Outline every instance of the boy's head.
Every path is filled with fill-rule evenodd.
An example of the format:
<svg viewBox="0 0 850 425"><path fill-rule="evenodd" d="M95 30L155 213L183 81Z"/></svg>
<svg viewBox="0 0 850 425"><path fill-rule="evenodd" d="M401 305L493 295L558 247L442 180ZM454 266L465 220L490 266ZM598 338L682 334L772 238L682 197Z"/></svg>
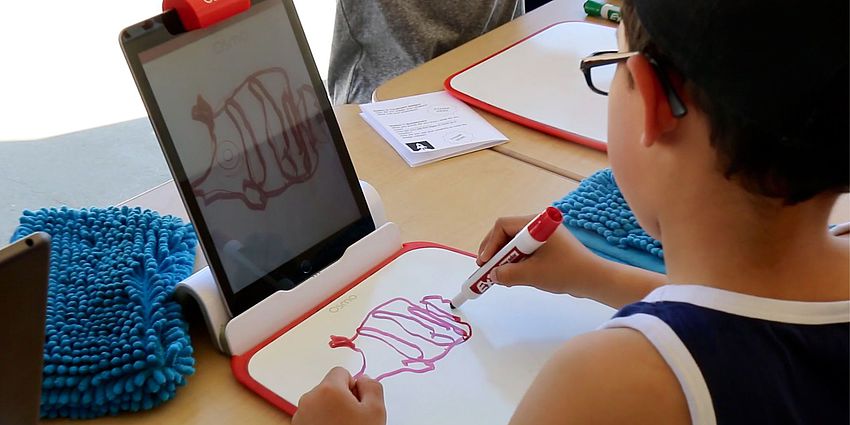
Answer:
<svg viewBox="0 0 850 425"><path fill-rule="evenodd" d="M652 173L659 164L660 173L688 174L709 171L758 197L778 200L780 204L796 204L825 193L847 192L850 137L848 133L848 66L847 1L835 2L832 9L811 15L811 2L785 1L769 3L720 0L623 0L623 23L618 30L619 50L642 52L619 66L612 83L609 104L609 155L619 182L643 224L652 227L657 207L652 201L664 202L650 189ZM671 114L661 73L668 77L675 92L682 98L689 112L679 120ZM680 164L685 157L688 169L665 168L663 164ZM656 175L657 181L677 179L678 175ZM675 149L643 149L659 144Z"/></svg>

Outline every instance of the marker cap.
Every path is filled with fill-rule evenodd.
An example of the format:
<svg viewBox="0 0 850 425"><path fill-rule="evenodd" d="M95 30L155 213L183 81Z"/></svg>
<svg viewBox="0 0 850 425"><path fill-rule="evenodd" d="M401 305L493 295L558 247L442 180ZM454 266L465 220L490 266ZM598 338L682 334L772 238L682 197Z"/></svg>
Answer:
<svg viewBox="0 0 850 425"><path fill-rule="evenodd" d="M601 0L589 0L584 3L583 7L587 15L591 16L600 17L616 22L620 22L620 8L615 5L609 4Z"/></svg>
<svg viewBox="0 0 850 425"><path fill-rule="evenodd" d="M533 221L529 224L528 229L530 235L536 240L542 242L546 241L551 236L561 223L563 218L562 213L556 207L549 207Z"/></svg>

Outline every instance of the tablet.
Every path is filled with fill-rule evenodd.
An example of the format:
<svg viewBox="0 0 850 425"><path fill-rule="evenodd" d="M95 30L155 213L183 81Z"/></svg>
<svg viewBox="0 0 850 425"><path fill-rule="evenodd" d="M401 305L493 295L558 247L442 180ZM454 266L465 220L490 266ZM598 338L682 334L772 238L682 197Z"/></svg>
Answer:
<svg viewBox="0 0 850 425"><path fill-rule="evenodd" d="M322 82L320 78L291 0L255 0L248 10L206 28L187 32L174 9L125 29L118 38L171 171L199 237L206 258L231 315L236 316L277 290L290 290L340 257L348 246L374 230L374 225Z"/></svg>
<svg viewBox="0 0 850 425"><path fill-rule="evenodd" d="M0 378L0 424L38 425L44 353L46 311L49 275L50 245L50 236L42 232L36 232L18 240L5 247L0 246L0 324L0 345Z"/></svg>

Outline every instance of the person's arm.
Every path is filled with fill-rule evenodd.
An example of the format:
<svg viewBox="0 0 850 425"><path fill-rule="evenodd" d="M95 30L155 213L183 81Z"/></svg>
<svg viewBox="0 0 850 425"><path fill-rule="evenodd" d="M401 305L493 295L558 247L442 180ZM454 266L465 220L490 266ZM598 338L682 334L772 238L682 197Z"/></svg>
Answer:
<svg viewBox="0 0 850 425"><path fill-rule="evenodd" d="M547 363L538 375L513 415L510 425L598 424L687 424L691 422L686 400L676 377L652 345L639 333L630 329L608 329L575 337L563 346Z"/></svg>
<svg viewBox="0 0 850 425"><path fill-rule="evenodd" d="M518 263L504 265L495 269L491 275L494 282L507 286L524 285L555 293L565 293L579 297L590 298L616 308L638 301L655 288L666 283L666 277L661 274L603 259L590 251L583 245L562 225L542 247L526 260ZM499 218L480 244L477 262L480 266L487 261L534 217L533 216Z"/></svg>

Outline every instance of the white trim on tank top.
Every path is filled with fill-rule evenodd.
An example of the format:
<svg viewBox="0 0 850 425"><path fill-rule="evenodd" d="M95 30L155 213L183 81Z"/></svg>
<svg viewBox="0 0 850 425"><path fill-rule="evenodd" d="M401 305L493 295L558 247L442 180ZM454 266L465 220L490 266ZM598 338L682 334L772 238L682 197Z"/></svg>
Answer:
<svg viewBox="0 0 850 425"><path fill-rule="evenodd" d="M679 382L686 399L692 425L716 425L716 418L711 396L704 378L696 362L687 348L674 331L662 320L657 317L643 313L637 313L632 315L613 319L601 325L600 329L621 328L629 328L640 332L656 349L673 372Z"/></svg>
<svg viewBox="0 0 850 425"><path fill-rule="evenodd" d="M814 325L850 322L850 301L813 302L793 301L765 298L699 285L666 285L655 289L642 300L646 302L682 302L745 317L792 324Z"/></svg>

